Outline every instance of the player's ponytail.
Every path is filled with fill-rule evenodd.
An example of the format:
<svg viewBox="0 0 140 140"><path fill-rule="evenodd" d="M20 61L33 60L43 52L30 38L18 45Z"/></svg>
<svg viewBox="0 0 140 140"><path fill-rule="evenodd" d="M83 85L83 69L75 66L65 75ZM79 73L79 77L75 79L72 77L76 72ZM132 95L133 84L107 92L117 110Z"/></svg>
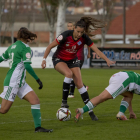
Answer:
<svg viewBox="0 0 140 140"><path fill-rule="evenodd" d="M20 28L17 34L17 39L23 39L27 41L28 42L29 40L33 41L36 37L37 39L37 35L29 31L27 28L23 27L21 28Z"/></svg>
<svg viewBox="0 0 140 140"><path fill-rule="evenodd" d="M81 17L81 19L80 20L76 22L75 27L76 28L78 26L85 29L85 33L90 36L93 34L89 34L93 31L91 30L96 30L100 28L102 28L106 26L106 24L100 20L94 19L96 18L88 17Z"/></svg>

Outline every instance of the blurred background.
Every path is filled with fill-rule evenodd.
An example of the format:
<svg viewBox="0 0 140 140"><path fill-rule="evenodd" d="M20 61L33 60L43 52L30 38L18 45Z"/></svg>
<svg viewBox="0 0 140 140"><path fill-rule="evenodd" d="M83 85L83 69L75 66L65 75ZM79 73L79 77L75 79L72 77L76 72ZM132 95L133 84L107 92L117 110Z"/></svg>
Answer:
<svg viewBox="0 0 140 140"><path fill-rule="evenodd" d="M69 21L75 22L81 18L79 17L86 16L90 16L102 20L106 22L107 26L101 30L96 31L96 36L92 38L93 42L111 59L118 60L139 60L135 64L140 61L140 55L139 51L140 45L140 0L0 0L0 48L7 47L16 41L16 34L20 27L27 27L31 31L36 33L38 37L35 41L30 44L31 47L46 47L51 42L63 31L67 30L66 26ZM98 57L91 52L92 58L98 59ZM92 66L92 59L90 62L90 66ZM118 51L119 47L121 49ZM41 57L43 55L43 51L42 53Z"/></svg>

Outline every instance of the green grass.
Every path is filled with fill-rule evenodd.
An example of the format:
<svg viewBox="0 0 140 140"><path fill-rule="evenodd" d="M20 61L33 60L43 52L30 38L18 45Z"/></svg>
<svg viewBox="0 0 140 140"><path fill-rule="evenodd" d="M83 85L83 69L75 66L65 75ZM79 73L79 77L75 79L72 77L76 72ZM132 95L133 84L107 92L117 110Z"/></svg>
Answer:
<svg viewBox="0 0 140 140"><path fill-rule="evenodd" d="M41 105L42 122L42 126L46 128L51 128L55 131L52 133L34 133L34 125L29 103L23 100L21 100L17 97L11 108L7 114L0 114L0 140L139 140L140 138L139 127L140 129L140 97L137 95L135 95L132 103L133 109L137 116L137 120L121 121L116 120L116 114L118 113L120 104L122 97L118 96L115 100L110 100L103 103L97 106L94 110L95 114L98 116L99 120L97 121L92 121L87 113L84 114L84 119L79 121L78 123L74 123L74 119L73 118L75 114L75 109L79 107L83 107L84 105L78 92L76 88L75 93L75 98L68 99L69 108L72 113L72 117L69 121L65 122L58 121L56 118L56 113L58 108L60 108L62 95L62 84L64 77L57 72L53 69L44 69L46 70L39 69L35 69L35 71L44 84L44 88L42 90L38 90L38 85L34 79L27 73L27 77L26 81L34 90L40 99ZM94 97L101 93L108 84L109 79L111 75L122 70L110 69L82 69L82 78L84 83L89 86L89 91L90 98ZM0 68L0 94L3 90L3 82L5 77L8 70L7 68ZM129 117L128 111L126 111L126 116ZM139 70L135 70L135 72L140 72Z"/></svg>

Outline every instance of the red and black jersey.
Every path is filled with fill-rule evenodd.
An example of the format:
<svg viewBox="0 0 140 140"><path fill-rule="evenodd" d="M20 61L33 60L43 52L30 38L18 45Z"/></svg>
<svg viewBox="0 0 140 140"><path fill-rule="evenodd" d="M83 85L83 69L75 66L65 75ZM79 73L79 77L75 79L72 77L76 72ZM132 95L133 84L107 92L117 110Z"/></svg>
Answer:
<svg viewBox="0 0 140 140"><path fill-rule="evenodd" d="M77 54L78 60L80 60L84 61L84 46L78 50Z"/></svg>
<svg viewBox="0 0 140 140"><path fill-rule="evenodd" d="M58 43L59 44L56 51L53 56L54 57L60 58L61 59L65 61L68 61L73 59L77 57L77 54L78 50L83 48L85 44L90 47L91 45L92 47L93 43L91 39L85 34L81 35L83 36L77 40L74 40L73 37L73 30L70 30L66 31L60 34L56 39L56 40Z"/></svg>

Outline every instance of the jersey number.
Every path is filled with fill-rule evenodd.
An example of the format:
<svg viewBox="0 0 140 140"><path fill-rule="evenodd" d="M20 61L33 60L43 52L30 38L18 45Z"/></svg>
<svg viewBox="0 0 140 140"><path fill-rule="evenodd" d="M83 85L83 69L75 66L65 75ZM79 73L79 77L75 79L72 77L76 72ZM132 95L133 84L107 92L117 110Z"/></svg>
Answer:
<svg viewBox="0 0 140 140"><path fill-rule="evenodd" d="M13 63L14 53L9 53L9 67L11 68Z"/></svg>

